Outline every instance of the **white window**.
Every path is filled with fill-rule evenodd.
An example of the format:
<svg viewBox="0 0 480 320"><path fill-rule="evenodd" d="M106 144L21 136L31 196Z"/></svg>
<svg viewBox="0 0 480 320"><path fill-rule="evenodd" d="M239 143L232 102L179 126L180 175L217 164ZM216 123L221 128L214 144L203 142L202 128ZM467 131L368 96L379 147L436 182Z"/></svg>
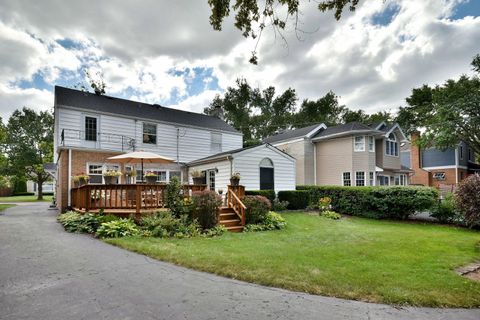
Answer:
<svg viewBox="0 0 480 320"><path fill-rule="evenodd" d="M356 152L360 152L365 151L365 137L363 136L355 136L354 139L354 151Z"/></svg>
<svg viewBox="0 0 480 320"><path fill-rule="evenodd" d="M169 171L169 182L173 177L177 177L181 183L182 180L181 177L181 171Z"/></svg>
<svg viewBox="0 0 480 320"><path fill-rule="evenodd" d="M433 177L435 180L439 180L441 181L445 180L445 172L435 172L434 174L433 172Z"/></svg>
<svg viewBox="0 0 480 320"><path fill-rule="evenodd" d="M406 186L407 184L407 178L405 174L399 174L401 175L396 175L395 178L395 185L397 185Z"/></svg>
<svg viewBox="0 0 480 320"><path fill-rule="evenodd" d="M356 172L356 186L365 186L365 172Z"/></svg>
<svg viewBox="0 0 480 320"><path fill-rule="evenodd" d="M218 153L222 151L222 134L220 133L213 133L212 131L211 136L211 152Z"/></svg>
<svg viewBox="0 0 480 320"><path fill-rule="evenodd" d="M375 185L375 181L374 176L375 178L375 173L373 172L369 172L369 184L370 186L374 186Z"/></svg>
<svg viewBox="0 0 480 320"><path fill-rule="evenodd" d="M102 181L103 173L103 164L87 164L87 174L89 177L89 183L97 184L101 184L103 180Z"/></svg>
<svg viewBox="0 0 480 320"><path fill-rule="evenodd" d="M351 173L349 172L344 172L342 177L343 179L343 186L351 186Z"/></svg>
<svg viewBox="0 0 480 320"><path fill-rule="evenodd" d="M207 183L209 190L214 191L215 191L215 187L216 185L215 180L215 176L216 170L212 169L214 170L208 170L207 173Z"/></svg>
<svg viewBox="0 0 480 320"><path fill-rule="evenodd" d="M143 143L146 144L156 144L157 142L157 124L143 123Z"/></svg>
<svg viewBox="0 0 480 320"><path fill-rule="evenodd" d="M463 156L464 158L463 153L463 146L460 146L459 149L459 155L461 160L463 160Z"/></svg>
<svg viewBox="0 0 480 320"><path fill-rule="evenodd" d="M386 142L386 154L389 155L394 156L398 156L398 144L397 139L394 133L391 133L387 139Z"/></svg>
<svg viewBox="0 0 480 320"><path fill-rule="evenodd" d="M369 136L368 139L368 147L370 152L374 152L375 150L375 140L373 136Z"/></svg>
<svg viewBox="0 0 480 320"><path fill-rule="evenodd" d="M382 186L388 186L389 184L389 177L387 176L378 176L379 185Z"/></svg>

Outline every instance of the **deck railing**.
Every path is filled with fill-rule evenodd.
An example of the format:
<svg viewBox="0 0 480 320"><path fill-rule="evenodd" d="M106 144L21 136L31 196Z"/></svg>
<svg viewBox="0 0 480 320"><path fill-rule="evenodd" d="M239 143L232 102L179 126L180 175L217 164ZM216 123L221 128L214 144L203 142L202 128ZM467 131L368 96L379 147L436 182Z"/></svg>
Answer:
<svg viewBox="0 0 480 320"><path fill-rule="evenodd" d="M137 215L143 210L152 210L165 208L166 189L167 185L151 184L122 184L102 185L88 184L71 190L72 208L88 211L93 210L107 209L128 210L134 210ZM192 192L204 190L207 185L182 185L182 192L184 197L190 197Z"/></svg>
<svg viewBox="0 0 480 320"><path fill-rule="evenodd" d="M232 208L239 218L243 227L246 223L246 207L242 200L245 194L245 190L244 186L235 186L229 185L227 193L227 203L228 207Z"/></svg>

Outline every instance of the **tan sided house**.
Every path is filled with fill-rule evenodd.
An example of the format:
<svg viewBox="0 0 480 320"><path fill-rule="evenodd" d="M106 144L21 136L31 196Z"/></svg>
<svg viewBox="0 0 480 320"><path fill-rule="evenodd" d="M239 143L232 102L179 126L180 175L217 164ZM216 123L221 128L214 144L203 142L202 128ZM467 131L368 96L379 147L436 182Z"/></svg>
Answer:
<svg viewBox="0 0 480 320"><path fill-rule="evenodd" d="M327 127L324 123L287 131L267 138L263 141L271 144L296 158L296 185L334 185L353 186L386 185L408 185L410 169L401 165L400 156L400 145L406 141L406 137L398 124L389 124L384 122L367 125L355 122L342 125Z"/></svg>

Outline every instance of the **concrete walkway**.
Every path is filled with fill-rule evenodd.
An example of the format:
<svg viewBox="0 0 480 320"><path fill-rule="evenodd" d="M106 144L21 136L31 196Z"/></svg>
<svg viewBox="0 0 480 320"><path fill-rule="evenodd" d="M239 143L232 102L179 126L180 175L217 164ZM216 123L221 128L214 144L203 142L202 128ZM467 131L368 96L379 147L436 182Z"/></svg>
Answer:
<svg viewBox="0 0 480 320"><path fill-rule="evenodd" d="M35 319L53 320L58 319L266 319L419 319L469 319L480 320L480 310L465 310L414 308L402 308L322 297L254 285L187 269L158 261L108 245L89 236L66 233L55 220L56 211L47 210L49 203L30 203L6 210L0 217L0 319L6 320Z"/></svg>

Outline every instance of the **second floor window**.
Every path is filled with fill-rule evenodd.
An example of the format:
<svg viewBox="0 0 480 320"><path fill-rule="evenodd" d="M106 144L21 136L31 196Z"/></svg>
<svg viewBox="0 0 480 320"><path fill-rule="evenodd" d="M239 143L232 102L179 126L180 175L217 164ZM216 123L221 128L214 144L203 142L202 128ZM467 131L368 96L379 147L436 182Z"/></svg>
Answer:
<svg viewBox="0 0 480 320"><path fill-rule="evenodd" d="M97 118L93 117L87 117L89 116L85 117L85 140L90 141L97 141Z"/></svg>
<svg viewBox="0 0 480 320"><path fill-rule="evenodd" d="M222 150L222 134L220 133L213 133L212 131L211 136L211 151L217 153L221 152Z"/></svg>
<svg viewBox="0 0 480 320"><path fill-rule="evenodd" d="M365 186L365 172L356 172L356 186Z"/></svg>
<svg viewBox="0 0 480 320"><path fill-rule="evenodd" d="M389 135L387 140L386 141L386 154L389 155L394 156L398 156L398 143L395 134L393 134L393 133Z"/></svg>
<svg viewBox="0 0 480 320"><path fill-rule="evenodd" d="M343 186L351 186L351 176L350 172L344 172L343 175Z"/></svg>
<svg viewBox="0 0 480 320"><path fill-rule="evenodd" d="M143 123L143 143L148 144L156 144L157 142L157 127L155 124Z"/></svg>
<svg viewBox="0 0 480 320"><path fill-rule="evenodd" d="M375 150L375 140L373 136L369 136L368 139L368 147L370 152L374 152Z"/></svg>
<svg viewBox="0 0 480 320"><path fill-rule="evenodd" d="M363 136L356 136L354 139L354 151L358 152L365 151L365 137Z"/></svg>

